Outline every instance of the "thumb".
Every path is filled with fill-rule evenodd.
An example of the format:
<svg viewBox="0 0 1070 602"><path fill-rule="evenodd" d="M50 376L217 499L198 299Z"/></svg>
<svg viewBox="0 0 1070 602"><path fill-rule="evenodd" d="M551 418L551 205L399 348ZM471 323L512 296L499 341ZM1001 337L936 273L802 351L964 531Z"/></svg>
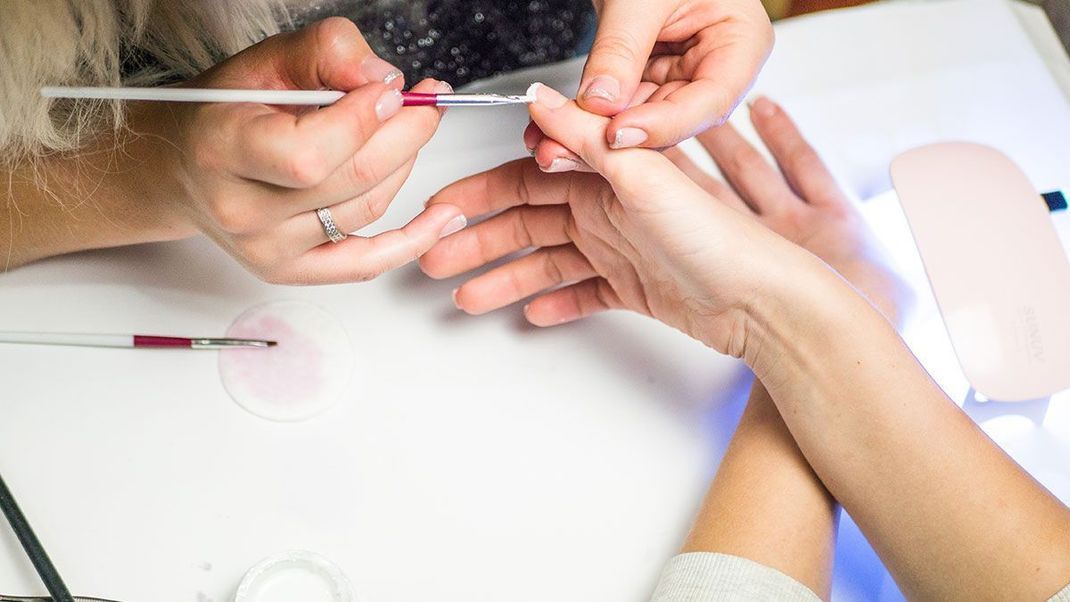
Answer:
<svg viewBox="0 0 1070 602"><path fill-rule="evenodd" d="M532 120L545 134L579 156L606 179L623 203L633 206L655 207L670 191L685 192L693 198L705 198L703 191L661 153L650 149L634 148L614 150L609 147L604 134L609 119L584 110L555 90L542 84L535 84L528 94L534 94L535 102L529 105Z"/></svg>
<svg viewBox="0 0 1070 602"><path fill-rule="evenodd" d="M385 83L398 88L404 84L401 71L375 55L356 25L347 18L333 17L312 24L298 31L272 36L237 56L244 67L238 73L251 83L266 87L282 87L307 90L328 89L348 91L369 83Z"/></svg>
<svg viewBox="0 0 1070 602"><path fill-rule="evenodd" d="M667 2L639 2L632 0L606 2L601 14L595 38L582 75L578 103L583 109L602 115L613 115L625 109L635 92L667 15L662 8Z"/></svg>

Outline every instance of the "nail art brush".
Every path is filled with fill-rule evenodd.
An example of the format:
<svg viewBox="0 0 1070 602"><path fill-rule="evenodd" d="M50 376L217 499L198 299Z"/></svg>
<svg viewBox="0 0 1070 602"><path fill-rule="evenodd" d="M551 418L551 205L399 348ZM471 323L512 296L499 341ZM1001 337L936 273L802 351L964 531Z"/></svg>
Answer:
<svg viewBox="0 0 1070 602"><path fill-rule="evenodd" d="M184 348L201 350L206 349L247 348L269 348L277 345L276 341L229 338L195 338L148 335L66 333L21 332L0 332L0 343L50 345L94 347L129 348Z"/></svg>
<svg viewBox="0 0 1070 602"><path fill-rule="evenodd" d="M48 98L181 102L232 103L253 103L275 105L298 105L323 106L332 104L344 96L345 92L337 91L233 89L159 87L155 88L123 87L50 87L41 88L41 96ZM445 93L441 94L402 92L403 106L467 107L518 104L528 104L534 102L534 97L527 95Z"/></svg>
<svg viewBox="0 0 1070 602"><path fill-rule="evenodd" d="M54 602L74 602L73 598L49 557L1 476L0 478L0 507L34 567Z"/></svg>

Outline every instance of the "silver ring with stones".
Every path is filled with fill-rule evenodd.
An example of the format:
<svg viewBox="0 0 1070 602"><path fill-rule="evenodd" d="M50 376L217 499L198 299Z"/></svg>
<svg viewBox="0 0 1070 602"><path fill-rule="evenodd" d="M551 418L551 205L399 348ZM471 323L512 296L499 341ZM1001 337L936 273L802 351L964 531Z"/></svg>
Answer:
<svg viewBox="0 0 1070 602"><path fill-rule="evenodd" d="M316 214L323 227L325 233L332 243L337 243L344 240L349 236L344 231L339 230L333 219L331 212L328 208L320 208L316 210Z"/></svg>

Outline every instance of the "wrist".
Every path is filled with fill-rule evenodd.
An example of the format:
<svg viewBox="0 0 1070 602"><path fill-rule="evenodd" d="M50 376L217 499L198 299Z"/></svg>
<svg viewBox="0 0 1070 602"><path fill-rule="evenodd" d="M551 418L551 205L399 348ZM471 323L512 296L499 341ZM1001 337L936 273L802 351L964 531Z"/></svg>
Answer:
<svg viewBox="0 0 1070 602"><path fill-rule="evenodd" d="M168 212L164 196L160 194L168 178L162 163L161 141L150 142L147 136L110 131L96 132L88 142L76 151L31 159L16 165L8 173L8 186L0 194L0 241L6 251L7 258L1 269L8 269L47 257L84 250L176 239L196 233L178 217Z"/></svg>
<svg viewBox="0 0 1070 602"><path fill-rule="evenodd" d="M773 392L782 388L803 386L822 377L832 355L846 353L849 341L884 331L894 337L894 330L875 308L839 275L817 258L807 253L785 253L785 261L780 262L752 303L746 308L747 332L742 357L758 378Z"/></svg>
<svg viewBox="0 0 1070 602"><path fill-rule="evenodd" d="M198 231L185 208L188 194L184 186L183 169L182 142L176 134L185 107L175 108L165 104L131 103L127 131L120 132L115 153L124 157L125 167L122 187L126 201L124 209L137 214L144 242L157 242L184 238L195 235Z"/></svg>

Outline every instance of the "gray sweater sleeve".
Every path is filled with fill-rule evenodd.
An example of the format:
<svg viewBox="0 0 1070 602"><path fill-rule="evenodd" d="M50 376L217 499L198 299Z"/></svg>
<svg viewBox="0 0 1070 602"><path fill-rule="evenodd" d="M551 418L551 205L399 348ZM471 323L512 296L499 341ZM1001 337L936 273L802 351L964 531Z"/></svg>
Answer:
<svg viewBox="0 0 1070 602"><path fill-rule="evenodd" d="M777 570L741 557L718 553L696 552L681 554L671 559L662 572L651 602L680 602L749 601L820 602L820 598L805 586Z"/></svg>
<svg viewBox="0 0 1070 602"><path fill-rule="evenodd" d="M819 597L801 583L774 569L744 558L720 553L696 552L678 555L670 560L662 572L651 602L670 602L761 601L810 602L820 601ZM1051 598L1047 602L1070 602L1070 583Z"/></svg>

